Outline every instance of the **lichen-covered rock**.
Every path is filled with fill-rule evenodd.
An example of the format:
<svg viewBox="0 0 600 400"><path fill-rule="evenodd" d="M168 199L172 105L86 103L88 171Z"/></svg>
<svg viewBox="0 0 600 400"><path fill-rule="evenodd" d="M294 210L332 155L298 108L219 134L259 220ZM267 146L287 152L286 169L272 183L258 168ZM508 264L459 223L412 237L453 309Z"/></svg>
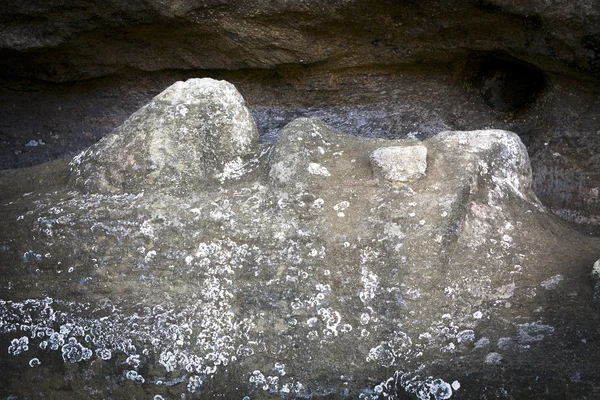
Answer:
<svg viewBox="0 0 600 400"><path fill-rule="evenodd" d="M0 353L0 395L35 399L41 391L55 398L269 398L445 399L494 397L541 398L551 392L567 398L592 397L600 374L596 367L599 344L594 340L600 321L589 282L589 266L598 257L599 239L578 233L541 207L532 191L527 152L514 133L496 130L443 133L424 141L370 139L345 135L314 119L300 119L289 124L269 150L256 152L235 178L172 196L183 175L177 168L164 168L153 178L162 184L145 186L145 190L133 191L116 163L96 165L95 150L80 158L78 169L105 182L94 187L111 189L90 193L73 191L71 187L37 188L26 196L3 203L0 208L0 276L0 348L11 349ZM427 149L427 174L395 186L375 175L370 154L383 147L413 148L418 145ZM144 146L129 146L127 156L144 161L149 153ZM136 126L144 126L142 112L135 117ZM127 148L124 135L111 138ZM215 108L202 115L210 117L223 109Z"/></svg>
<svg viewBox="0 0 600 400"><path fill-rule="evenodd" d="M469 167L469 171L477 173L481 176L489 177L491 183L497 187L496 196L503 197L503 192L516 194L520 197L534 203L539 202L531 189L532 182L531 171L527 150L518 136L511 132L492 129L488 130L465 132L442 132L432 140L442 142L447 146L455 149L461 154L457 154L458 158L463 159L481 158L482 160L476 162L476 166L474 170Z"/></svg>
<svg viewBox="0 0 600 400"><path fill-rule="evenodd" d="M275 185L288 189L303 190L311 187L327 185L329 180L337 180L344 177L332 177L330 170L334 167L335 160L339 159L344 153L340 147L340 142L345 141L345 150L347 154L349 147L360 146L365 143L377 143L376 139L370 141L362 138L346 137L328 126L318 119L314 118L300 118L293 121L283 129L272 152L269 170L269 176Z"/></svg>
<svg viewBox="0 0 600 400"><path fill-rule="evenodd" d="M92 192L113 192L120 191L133 192L169 188L176 192L184 192L202 187L206 182L239 171L247 160L257 150L258 134L255 125L242 97L233 85L227 82L204 78L175 83L134 114L113 133L72 159L71 184L83 191Z"/></svg>

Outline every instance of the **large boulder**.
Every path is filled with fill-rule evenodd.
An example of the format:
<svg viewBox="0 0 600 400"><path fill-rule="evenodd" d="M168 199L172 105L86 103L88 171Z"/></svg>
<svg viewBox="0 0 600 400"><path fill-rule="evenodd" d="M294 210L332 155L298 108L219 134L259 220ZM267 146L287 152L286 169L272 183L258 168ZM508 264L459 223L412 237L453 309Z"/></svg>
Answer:
<svg viewBox="0 0 600 400"><path fill-rule="evenodd" d="M600 374L597 367L599 315L593 301L592 263L598 258L600 240L577 232L543 208L531 190L532 177L526 150L516 133L498 130L443 132L425 141L371 139L342 134L316 119L298 119L286 126L276 144L254 154L240 173L222 176L219 185L206 185L172 195L183 176L177 168L164 168L156 178L161 185L130 186L125 179L103 180L111 190L77 191L70 185L32 188L25 196L3 200L0 209L0 273L4 278L0 291L0 362L0 395L11 398L210 398L436 398L493 398L594 397ZM399 170L425 147L425 173L406 181L386 179L376 155L393 146L397 151L384 163L389 170ZM85 156L77 158L78 168L93 177L123 176L123 165ZM148 147L130 145L123 136L112 136L133 160L147 160ZM139 116L155 117L150 111L142 111L133 119L137 126L152 126ZM173 141L179 130L165 129L162 140ZM220 118L221 109L208 107L208 117ZM197 150L200 165L205 154Z"/></svg>
<svg viewBox="0 0 600 400"><path fill-rule="evenodd" d="M72 164L72 184L82 190L92 192L138 191L171 188L179 192L201 187L208 181L230 174L238 173L248 158L256 152L258 143L258 132L242 97L231 83L205 78L175 83L134 114L121 126L112 133L74 158Z"/></svg>

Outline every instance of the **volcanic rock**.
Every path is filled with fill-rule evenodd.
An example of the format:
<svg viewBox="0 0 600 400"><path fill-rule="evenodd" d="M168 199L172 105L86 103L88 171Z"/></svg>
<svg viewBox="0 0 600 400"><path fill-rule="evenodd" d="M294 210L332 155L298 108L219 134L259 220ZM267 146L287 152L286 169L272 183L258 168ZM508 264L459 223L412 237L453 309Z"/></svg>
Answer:
<svg viewBox="0 0 600 400"><path fill-rule="evenodd" d="M134 114L115 132L74 158L72 165L72 184L89 192L113 192L122 190L133 192L171 187L181 188L183 183L187 186L201 185L207 180L228 173L233 173L245 163L245 158L254 153L258 144L258 132L241 95L231 83L205 78L175 83Z"/></svg>
<svg viewBox="0 0 600 400"><path fill-rule="evenodd" d="M530 0L398 1L384 0L280 1L248 0L180 1L52 0L36 3L6 0L0 12L0 169L30 166L78 153L100 140L171 83L200 76L233 81L249 102L262 138L273 141L286 124L299 117L317 117L336 129L356 135L397 139L409 137L424 139L445 130L477 130L493 128L517 132L529 149L535 190L541 201L558 215L589 225L582 228L598 231L600 224L600 119L596 118L600 104L600 37L596 28L600 22L600 10L595 1L579 0L565 2ZM45 146L26 146L34 141Z"/></svg>
<svg viewBox="0 0 600 400"><path fill-rule="evenodd" d="M370 158L375 172L379 174L385 179L396 182L405 182L411 179L417 178L425 174L427 164L426 160L427 152L427 148L422 146L415 146L411 147L389 147L377 149L372 153Z"/></svg>
<svg viewBox="0 0 600 400"><path fill-rule="evenodd" d="M0 344L2 348L0 387L2 396L72 398L244 398L407 398L430 399L499 397L542 398L550 393L564 398L593 397L596 393L599 316L588 271L598 257L599 239L583 235L542 207L531 188L532 178L527 150L516 134L502 130L446 131L424 141L365 138L344 134L313 118L298 119L286 126L276 143L251 146L252 123L239 125L249 134L240 154L222 144L221 137L237 137L228 123L219 124L198 139L198 165L204 165L205 149L225 155L205 170L191 165L191 152L172 152L152 185L144 168L138 177L131 164L118 164L121 147L144 166L150 151L143 145L132 145L143 126L156 136L153 108L160 98L160 116L182 104L201 105L189 112L222 122L222 97L204 97L198 87L230 88L224 83L195 81L172 86L95 148L78 157L69 169L62 163L47 165L41 185L36 178L23 196L7 195L0 203L0 272L5 280L0 289ZM378 178L371 154L391 147L410 151L421 146L427 149L427 175L400 183ZM159 134L164 143L176 145L180 129L197 130L199 119L178 118ZM202 178L221 169L223 161L240 156L248 159L245 169L204 182ZM93 177L93 192L86 185L67 183L69 172ZM12 174L1 175L6 185L20 177ZM560 274L551 290L544 284ZM178 156L187 167L181 170L168 166L179 165ZM127 182L131 176L143 183Z"/></svg>

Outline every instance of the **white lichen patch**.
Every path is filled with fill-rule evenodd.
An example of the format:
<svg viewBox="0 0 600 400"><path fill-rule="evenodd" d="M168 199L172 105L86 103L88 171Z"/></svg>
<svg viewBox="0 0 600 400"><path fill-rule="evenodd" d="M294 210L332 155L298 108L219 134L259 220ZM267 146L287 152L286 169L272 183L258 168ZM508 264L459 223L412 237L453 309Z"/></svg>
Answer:
<svg viewBox="0 0 600 400"><path fill-rule="evenodd" d="M493 297L494 299L498 299L498 300L502 299L504 300L513 297L516 288L516 284L514 283L509 283L511 284L504 285L496 289L496 291Z"/></svg>
<svg viewBox="0 0 600 400"><path fill-rule="evenodd" d="M563 275L559 274L541 282L540 285L544 287L545 289L549 290L553 290L557 288L562 282L564 280Z"/></svg>
<svg viewBox="0 0 600 400"><path fill-rule="evenodd" d="M359 296L360 300L365 304L367 304L375 298L376 292L379 285L379 277L374 273L370 271L365 267L361 267L361 281L363 285L363 289L360 291Z"/></svg>
<svg viewBox="0 0 600 400"><path fill-rule="evenodd" d="M312 162L308 166L308 172L313 175L317 175L327 177L331 176L331 174L327 168L317 163Z"/></svg>
<svg viewBox="0 0 600 400"><path fill-rule="evenodd" d="M596 280L600 280L600 259L599 259L593 264L592 271L592 278Z"/></svg>
<svg viewBox="0 0 600 400"><path fill-rule="evenodd" d="M533 322L535 323L527 323L518 325L518 329L516 337L519 342L522 343L527 344L541 341L548 336L554 334L555 328L549 325Z"/></svg>
<svg viewBox="0 0 600 400"><path fill-rule="evenodd" d="M430 376L426 377L422 377L418 371L410 372L396 371L393 376L375 386L370 394L364 393L359 396L359 399L371 400L392 399L397 398L397 388L401 387L415 398L419 400L443 400L450 399L453 394L453 390L457 390L461 387L457 380L450 384L442 379Z"/></svg>
<svg viewBox="0 0 600 400"><path fill-rule="evenodd" d="M142 223L140 227L140 231L142 234L151 238L154 238L154 229L150 221L147 220Z"/></svg>
<svg viewBox="0 0 600 400"><path fill-rule="evenodd" d="M34 367L41 364L40 360L37 358L32 358L29 362L29 366L33 368Z"/></svg>
<svg viewBox="0 0 600 400"><path fill-rule="evenodd" d="M259 370L255 370L251 374L248 382L252 385L266 392L277 394L283 397L296 395L294 396L302 397L306 396L307 391L304 385L295 379L290 377L284 377L276 370L275 372L279 375L266 375Z"/></svg>
<svg viewBox="0 0 600 400"><path fill-rule="evenodd" d="M24 336L20 338L12 340L9 347L8 348L8 354L15 355L15 356L21 354L19 353L26 352L29 348L29 341L28 337Z"/></svg>
<svg viewBox="0 0 600 400"><path fill-rule="evenodd" d="M414 356L413 343L410 337L405 332L399 331L395 331L391 337L390 340L384 341L369 350L369 353L366 359L367 362L375 362L384 367L389 367L396 364L397 361L404 361L413 356Z"/></svg>
<svg viewBox="0 0 600 400"><path fill-rule="evenodd" d="M387 222L384 226L384 234L388 237L392 237L400 240L405 238L406 234L404 233L404 229L400 224Z"/></svg>
<svg viewBox="0 0 600 400"><path fill-rule="evenodd" d="M249 171L249 165L243 161L240 157L237 157L225 163L222 172L217 174L216 176L220 181L222 183L228 180L240 179L243 176Z"/></svg>
<svg viewBox="0 0 600 400"><path fill-rule="evenodd" d="M492 352L487 354L485 358L484 363L490 365L499 365L501 364L503 359L502 355L496 352Z"/></svg>

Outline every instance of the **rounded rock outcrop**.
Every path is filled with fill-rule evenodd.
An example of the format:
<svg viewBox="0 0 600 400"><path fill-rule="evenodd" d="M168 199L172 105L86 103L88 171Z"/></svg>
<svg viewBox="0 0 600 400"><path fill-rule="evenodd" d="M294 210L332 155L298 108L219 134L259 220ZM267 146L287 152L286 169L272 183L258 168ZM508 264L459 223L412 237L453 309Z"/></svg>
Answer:
<svg viewBox="0 0 600 400"><path fill-rule="evenodd" d="M258 141L258 133L250 113L242 97L233 85L227 82L204 78L177 82L158 95L148 104L139 110L111 134L75 157L71 163L70 185L87 192L141 192L148 188L157 189L168 188L186 192L217 177L230 165L242 165L245 159L254 154Z"/></svg>

